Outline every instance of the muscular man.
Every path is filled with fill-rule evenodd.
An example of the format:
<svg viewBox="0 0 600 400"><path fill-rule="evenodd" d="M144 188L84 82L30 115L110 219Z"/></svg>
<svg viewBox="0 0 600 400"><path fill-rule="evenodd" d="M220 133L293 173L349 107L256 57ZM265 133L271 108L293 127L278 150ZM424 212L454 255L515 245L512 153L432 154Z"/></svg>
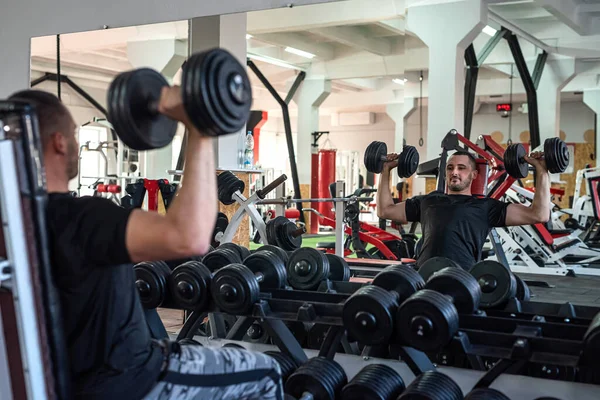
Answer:
<svg viewBox="0 0 600 400"><path fill-rule="evenodd" d="M537 224L547 222L550 216L550 178L542 152L534 152L524 159L536 169L536 185L534 198L530 207L519 204L507 203L490 198L479 198L472 195L470 186L477 175L476 160L470 152L458 151L449 157L446 170L447 193L433 192L423 196L417 196L395 205L389 187L390 170L397 166L398 154L390 154L381 174L377 194L377 213L379 217L389 219L403 224L416 221L421 223L423 238L423 242L417 262L418 267L426 260L436 256L442 256L454 260L463 268L468 270L481 259L483 245L491 228L496 227Z"/></svg>
<svg viewBox="0 0 600 400"><path fill-rule="evenodd" d="M74 198L68 192L68 182L78 175L78 153L77 126L67 108L53 95L39 91L27 90L14 94L10 99L26 101L36 107L39 123L48 193L47 223L54 280L60 295L66 344L68 348L74 395L78 399L283 399L283 393L279 367L273 359L260 353L228 348L218 350L151 339L134 281L132 262L179 259L206 253L209 246L217 212L217 190L212 141L196 129L189 121L182 105L179 87L163 89L159 107L161 113L185 124L189 132L185 162L185 178L165 216L141 210L126 210L106 199L95 197Z"/></svg>

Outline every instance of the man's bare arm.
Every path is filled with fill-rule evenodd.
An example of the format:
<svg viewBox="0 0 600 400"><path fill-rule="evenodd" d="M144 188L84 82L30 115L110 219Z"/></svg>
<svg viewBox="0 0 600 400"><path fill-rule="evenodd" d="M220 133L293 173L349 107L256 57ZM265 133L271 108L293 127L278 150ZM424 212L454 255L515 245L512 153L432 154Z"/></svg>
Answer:
<svg viewBox="0 0 600 400"><path fill-rule="evenodd" d="M389 185L390 179L390 172L397 164L397 155L388 155L388 159L392 161L384 163L384 167L381 173L376 196L377 214L379 218L392 220L402 224L407 224L407 220L404 201L395 205Z"/></svg>
<svg viewBox="0 0 600 400"><path fill-rule="evenodd" d="M536 184L534 196L531 206L528 207L521 204L514 203L509 205L507 209L506 220L506 225L510 226L529 225L539 223L544 223L548 221L550 216L550 176L548 172L544 161L541 161L539 153L533 153L529 159L534 161L530 162L536 166Z"/></svg>
<svg viewBox="0 0 600 400"><path fill-rule="evenodd" d="M126 243L129 254L133 262L175 259L205 254L209 248L218 210L217 190L212 138L202 135L189 121L181 103L181 96L177 87L161 96L161 108L162 112L185 124L188 130L188 137L185 156L184 176L173 200L165 215L141 210L134 210L129 219L126 235Z"/></svg>

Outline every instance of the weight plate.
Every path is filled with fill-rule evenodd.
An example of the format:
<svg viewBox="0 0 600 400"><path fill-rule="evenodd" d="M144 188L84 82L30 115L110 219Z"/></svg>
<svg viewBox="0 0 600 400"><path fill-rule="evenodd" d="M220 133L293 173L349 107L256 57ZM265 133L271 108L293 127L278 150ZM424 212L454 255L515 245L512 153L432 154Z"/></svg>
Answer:
<svg viewBox="0 0 600 400"><path fill-rule="evenodd" d="M480 307L485 308L490 308L500 306L506 303L510 299L515 297L517 290L517 282L513 273L501 263L491 260L484 260L474 265L469 272L478 282L481 289L481 298Z"/></svg>
<svg viewBox="0 0 600 400"><path fill-rule="evenodd" d="M403 150L399 156L398 161L397 173L400 178L407 178L413 175L416 171L418 167L419 163L419 155L417 149L413 146L404 146Z"/></svg>
<svg viewBox="0 0 600 400"><path fill-rule="evenodd" d="M344 303L342 318L345 327L352 338L365 345L375 345L387 343L392 335L394 326L393 319L398 306L397 300L391 292L374 285L368 285L360 288L351 296Z"/></svg>
<svg viewBox="0 0 600 400"><path fill-rule="evenodd" d="M276 228L276 230L278 237L278 242L284 250L293 251L301 247L302 241L302 236L301 234L295 237L294 238L294 234L298 229L297 225L284 217L285 223L281 222Z"/></svg>
<svg viewBox="0 0 600 400"><path fill-rule="evenodd" d="M225 213L219 212L218 215L213 232L211 244L214 248L218 247L220 244L220 240L225 232L228 226L229 221Z"/></svg>
<svg viewBox="0 0 600 400"><path fill-rule="evenodd" d="M594 366L598 366L600 363L597 356L600 352L600 312L595 315L590 324L583 338L583 347L582 356L590 365Z"/></svg>
<svg viewBox="0 0 600 400"><path fill-rule="evenodd" d="M531 296L529 287L528 286L521 278L516 275L514 275L516 280L517 287L516 292L516 298L521 301L529 301Z"/></svg>
<svg viewBox="0 0 600 400"><path fill-rule="evenodd" d="M384 142L374 141L366 148L364 156L364 163L367 171L378 174L382 172L384 163L381 159L382 156L387 156L387 146Z"/></svg>
<svg viewBox="0 0 600 400"><path fill-rule="evenodd" d="M203 257L202 262L208 267L211 272L213 272L221 268L231 264L238 264L243 263L237 251L231 249L219 247L215 250L209 253Z"/></svg>
<svg viewBox="0 0 600 400"><path fill-rule="evenodd" d="M255 274L263 274L263 280L260 284L261 288L277 289L286 287L287 279L285 266L276 254L268 251L256 251L244 260L244 264Z"/></svg>
<svg viewBox="0 0 600 400"><path fill-rule="evenodd" d="M390 367L384 364L369 364L362 369L342 390L341 397L342 400L380 400L395 399L404 391L405 387L404 381L398 373Z"/></svg>
<svg viewBox="0 0 600 400"><path fill-rule="evenodd" d="M523 145L519 143L508 146L504 154L504 162L505 168L508 174L513 177L517 179L523 179L528 175L529 171L529 165L524 159L526 153L525 149Z"/></svg>
<svg viewBox="0 0 600 400"><path fill-rule="evenodd" d="M545 139L544 146L544 156L549 173L562 173L565 171L569 164L570 155L566 143L557 137Z"/></svg>
<svg viewBox="0 0 600 400"><path fill-rule="evenodd" d="M350 267L347 262L343 258L338 256L334 254L326 253L326 256L329 262L330 268L330 272L329 279L333 281L349 281L351 273Z"/></svg>
<svg viewBox="0 0 600 400"><path fill-rule="evenodd" d="M397 301L400 303L416 292L424 288L425 284L424 281L420 275L410 267L406 265L393 265L385 268L375 276L372 282L372 285L382 288L388 291L396 293L398 297Z"/></svg>
<svg viewBox="0 0 600 400"><path fill-rule="evenodd" d="M283 216L278 216L275 218L270 220L266 223L267 243L279 247L285 250L279 240L278 229L279 231L279 226L283 225L290 221Z"/></svg>
<svg viewBox="0 0 600 400"><path fill-rule="evenodd" d="M426 371L417 377L396 400L411 400L415 399L422 400L463 400L462 390L454 380L448 376L438 371Z"/></svg>
<svg viewBox="0 0 600 400"><path fill-rule="evenodd" d="M167 279L171 271L165 263L159 260L155 262L143 262L139 263L134 266L134 271L136 278L135 282L140 298L142 305L147 309L152 309L160 307L164 302L167 296Z"/></svg>
<svg viewBox="0 0 600 400"><path fill-rule="evenodd" d="M450 342L451 338L457 332L459 324L459 316L456 309L449 299L439 292L427 289L423 289L413 295L401 304L396 315L396 330L404 343L421 351L437 351Z"/></svg>
<svg viewBox="0 0 600 400"><path fill-rule="evenodd" d="M151 109L159 102L162 88L168 86L166 79L158 72L148 68L142 68L119 75L119 79L115 79L109 88L108 97L108 119L121 139L128 147L138 150L148 150L162 148L171 142L177 130L177 122Z"/></svg>
<svg viewBox="0 0 600 400"><path fill-rule="evenodd" d="M214 302L219 309L225 313L235 315L248 313L257 301L260 293L259 285L253 273L245 266L241 264L232 264L218 270L214 276L211 285L211 294Z"/></svg>
<svg viewBox="0 0 600 400"><path fill-rule="evenodd" d="M426 283L432 275L437 272L448 267L461 268L457 263L450 259L445 257L434 257L427 260L419 267L418 272Z"/></svg>
<svg viewBox="0 0 600 400"><path fill-rule="evenodd" d="M261 323L254 322L248 329L242 339L244 342L265 344L270 341L270 337L260 324Z"/></svg>
<svg viewBox="0 0 600 400"><path fill-rule="evenodd" d="M292 253L288 261L287 270L288 282L294 289L305 290L315 290L319 285L321 281L325 280L329 276L330 270L329 262L324 253L312 248L300 248Z"/></svg>
<svg viewBox="0 0 600 400"><path fill-rule="evenodd" d="M245 189L245 183L232 173L229 171L224 171L217 176L218 193L218 197L220 202L225 205L230 205L234 203L233 194L238 190L241 194Z"/></svg>
<svg viewBox="0 0 600 400"><path fill-rule="evenodd" d="M286 265L287 265L288 260L288 256L287 252L279 247L272 245L268 244L260 247L255 251L264 251L262 250L270 251L274 253L281 259L285 266Z"/></svg>
<svg viewBox="0 0 600 400"><path fill-rule="evenodd" d="M342 367L335 361L320 357L316 357L310 359L296 370L288 379L285 383L285 392L295 398L301 398L304 393L310 393L314 399L327 400L333 400L339 397L341 390L347 383L347 377Z"/></svg>
<svg viewBox="0 0 600 400"><path fill-rule="evenodd" d="M252 100L252 90L246 70L232 54L222 48L217 48L195 54L190 57L182 73L182 90L183 102L187 113L193 124L204 133L214 136L237 132L241 130L249 119Z"/></svg>
<svg viewBox="0 0 600 400"><path fill-rule="evenodd" d="M226 249L224 248L230 249L237 253L239 255L239 259L242 261L250 255L250 251L246 248L242 246L232 242L226 242L228 243L223 243L218 247L221 249Z"/></svg>
<svg viewBox="0 0 600 400"><path fill-rule="evenodd" d="M289 376L297 369L297 365L293 359L288 355L284 353L276 351L265 351L264 354L270 356L280 365L282 381L286 382Z"/></svg>
<svg viewBox="0 0 600 400"><path fill-rule="evenodd" d="M461 268L448 267L431 276L425 287L427 288L452 297L454 305L460 313L472 314L478 309L481 299L481 289L478 282L469 272L465 271Z"/></svg>
<svg viewBox="0 0 600 400"><path fill-rule="evenodd" d="M479 388L473 390L466 395L465 400L511 400L507 396L500 392L494 389L490 388Z"/></svg>
<svg viewBox="0 0 600 400"><path fill-rule="evenodd" d="M209 298L208 290L210 285L210 281L212 277L210 270L203 264L197 261L190 261L182 264L173 270L169 280L170 291L175 304L184 309L201 309L205 307Z"/></svg>

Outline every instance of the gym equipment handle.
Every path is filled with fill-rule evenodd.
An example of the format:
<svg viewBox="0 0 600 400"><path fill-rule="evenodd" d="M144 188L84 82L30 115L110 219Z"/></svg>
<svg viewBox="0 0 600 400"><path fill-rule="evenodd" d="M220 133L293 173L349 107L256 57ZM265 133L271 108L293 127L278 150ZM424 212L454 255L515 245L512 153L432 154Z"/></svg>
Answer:
<svg viewBox="0 0 600 400"><path fill-rule="evenodd" d="M256 191L257 196L261 199L264 199L267 194L273 190L287 179L287 175L283 174L280 176L265 187Z"/></svg>

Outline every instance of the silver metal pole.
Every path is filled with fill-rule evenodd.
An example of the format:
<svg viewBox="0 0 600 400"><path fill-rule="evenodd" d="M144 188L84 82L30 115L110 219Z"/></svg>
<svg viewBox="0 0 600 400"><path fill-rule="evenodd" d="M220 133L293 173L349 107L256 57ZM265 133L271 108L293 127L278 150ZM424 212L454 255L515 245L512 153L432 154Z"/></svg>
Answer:
<svg viewBox="0 0 600 400"><path fill-rule="evenodd" d="M345 256L344 255L344 218L345 202L340 201L335 203L335 220L336 218L335 235L336 239L335 254L341 257ZM336 181L335 190L335 197L344 197L344 181Z"/></svg>

